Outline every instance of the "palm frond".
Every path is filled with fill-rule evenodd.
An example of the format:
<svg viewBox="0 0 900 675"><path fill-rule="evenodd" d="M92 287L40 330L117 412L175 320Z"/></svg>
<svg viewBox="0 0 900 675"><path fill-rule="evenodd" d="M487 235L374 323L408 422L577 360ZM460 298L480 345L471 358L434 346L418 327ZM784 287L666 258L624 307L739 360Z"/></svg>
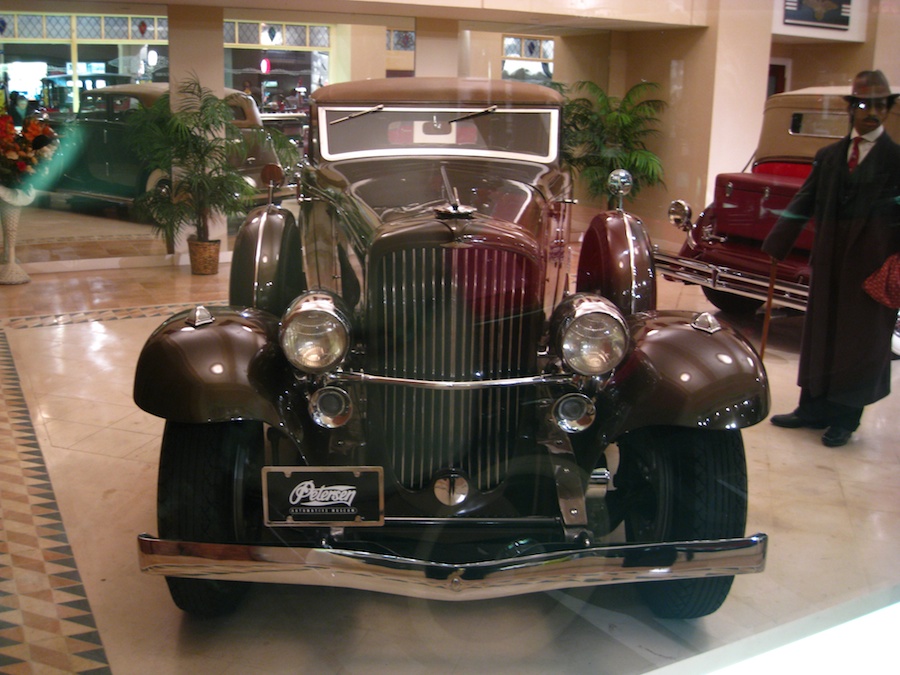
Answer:
<svg viewBox="0 0 900 675"><path fill-rule="evenodd" d="M244 210L255 191L246 181L238 169L249 151L241 131L233 124L233 112L227 100L218 98L210 89L202 86L194 75L179 84L177 105L173 112L170 96L164 93L151 107L138 110L128 121L141 131L130 135L134 152L153 168L160 170L175 178L169 191L153 190L138 198L137 205L141 211L150 215L158 230L173 238L183 226L192 224L200 241L209 240L209 220L216 211L232 216Z"/></svg>
<svg viewBox="0 0 900 675"><path fill-rule="evenodd" d="M631 173L634 183L629 199L635 197L642 187L663 183L663 167L658 157L646 148L646 138L659 132L660 115L668 104L661 99L648 97L660 87L657 83L642 81L634 85L620 98L611 96L601 87L592 81L581 81L561 89L566 97L563 112L562 159L572 170L581 175L591 194L598 197L608 197L606 184L609 173L622 167Z"/></svg>

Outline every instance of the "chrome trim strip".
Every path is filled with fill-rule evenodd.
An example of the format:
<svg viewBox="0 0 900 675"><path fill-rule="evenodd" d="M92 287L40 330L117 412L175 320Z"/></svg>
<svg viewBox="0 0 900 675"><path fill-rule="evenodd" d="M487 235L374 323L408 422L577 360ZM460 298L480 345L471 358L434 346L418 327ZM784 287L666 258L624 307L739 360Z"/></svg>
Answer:
<svg viewBox="0 0 900 675"><path fill-rule="evenodd" d="M260 214L260 219L257 234L257 238L254 259L253 299L253 308L258 307L258 301L260 286L260 282L259 277L261 264L263 243L269 213L268 209L264 214Z"/></svg>
<svg viewBox="0 0 900 675"><path fill-rule="evenodd" d="M160 575L269 583L285 583L359 589L424 599L451 600L479 600L561 589L623 583L681 579L761 572L765 565L767 534L734 539L622 545L581 548L502 559L453 564L345 549L234 545L162 540L143 534L138 536L139 561L142 572Z"/></svg>
<svg viewBox="0 0 900 675"><path fill-rule="evenodd" d="M745 272L726 267L656 252L654 256L658 272L666 276L682 282L703 286L765 301L766 300L769 280L767 276ZM806 285L776 280L773 299L774 304L805 312L809 289Z"/></svg>
<svg viewBox="0 0 900 675"><path fill-rule="evenodd" d="M437 390L469 390L534 385L561 384L574 384L575 376L567 374L542 375L496 379L492 380L460 381L446 381L426 380L374 375L356 371L338 371L325 374L324 379L327 384L341 384L351 382L359 382L405 386L417 388Z"/></svg>
<svg viewBox="0 0 900 675"><path fill-rule="evenodd" d="M640 295L638 287L638 280L641 276L636 268L636 259L634 235L631 221L633 216L623 211L623 222L625 226L628 250L628 260L631 283L630 313L633 314L637 312L637 300ZM620 202L622 198L620 195Z"/></svg>

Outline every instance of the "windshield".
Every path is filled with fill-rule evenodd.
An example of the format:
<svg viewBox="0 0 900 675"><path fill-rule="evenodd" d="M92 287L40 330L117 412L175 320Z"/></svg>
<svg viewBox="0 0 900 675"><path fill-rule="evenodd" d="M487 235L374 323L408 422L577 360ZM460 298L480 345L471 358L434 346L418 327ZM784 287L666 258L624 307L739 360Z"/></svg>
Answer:
<svg viewBox="0 0 900 675"><path fill-rule="evenodd" d="M323 158L330 161L365 157L427 155L492 157L544 162L554 162L557 157L558 133L558 109L499 109L495 107L451 108L419 108L376 106L336 106L319 108L318 114L320 145Z"/></svg>

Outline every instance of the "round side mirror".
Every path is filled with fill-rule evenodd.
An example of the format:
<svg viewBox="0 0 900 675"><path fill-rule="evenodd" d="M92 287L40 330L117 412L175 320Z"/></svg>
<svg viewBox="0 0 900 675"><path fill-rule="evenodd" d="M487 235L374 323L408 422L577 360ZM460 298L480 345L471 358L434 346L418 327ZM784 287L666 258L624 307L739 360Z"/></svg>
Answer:
<svg viewBox="0 0 900 675"><path fill-rule="evenodd" d="M667 214L669 222L676 227L684 231L690 230L692 226L692 210L689 204L682 200L675 200L670 203Z"/></svg>
<svg viewBox="0 0 900 675"><path fill-rule="evenodd" d="M611 172L608 178L608 188L611 194L617 197L617 209L621 211L624 210L624 197L631 192L633 185L633 179L631 174L625 169L618 169Z"/></svg>
<svg viewBox="0 0 900 675"><path fill-rule="evenodd" d="M611 172L608 178L608 188L610 193L621 198L630 193L633 187L633 179L630 173L624 169L618 169Z"/></svg>

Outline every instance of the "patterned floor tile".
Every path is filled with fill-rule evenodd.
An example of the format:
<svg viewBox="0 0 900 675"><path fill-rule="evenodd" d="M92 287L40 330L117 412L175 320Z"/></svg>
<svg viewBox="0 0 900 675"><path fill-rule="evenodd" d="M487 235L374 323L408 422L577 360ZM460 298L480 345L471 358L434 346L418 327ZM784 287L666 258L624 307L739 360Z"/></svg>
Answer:
<svg viewBox="0 0 900 675"><path fill-rule="evenodd" d="M192 303L77 312L66 314L0 318L0 674L5 675L27 675L51 673L82 673L97 675L110 672L105 652L62 520L9 347L5 331L88 322L150 317L164 317L196 305ZM225 304L221 299L204 304Z"/></svg>

